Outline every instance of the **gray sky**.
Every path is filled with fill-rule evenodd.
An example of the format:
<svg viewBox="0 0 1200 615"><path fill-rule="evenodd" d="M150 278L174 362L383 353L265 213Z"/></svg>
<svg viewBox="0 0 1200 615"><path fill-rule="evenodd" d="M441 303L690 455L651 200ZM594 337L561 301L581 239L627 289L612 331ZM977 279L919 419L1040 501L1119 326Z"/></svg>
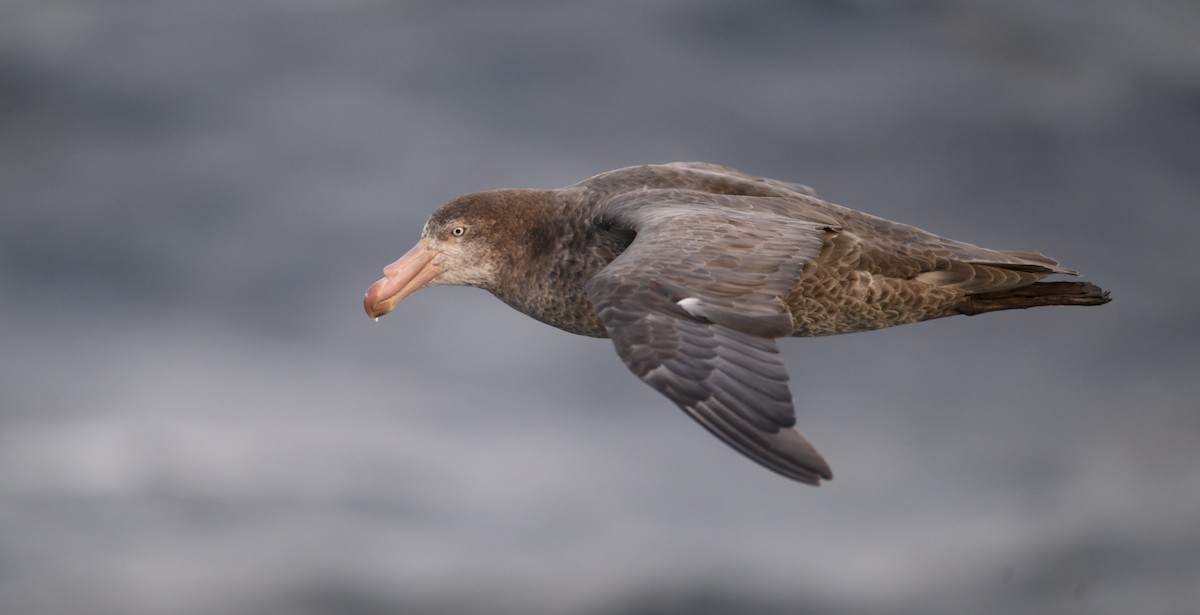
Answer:
<svg viewBox="0 0 1200 615"><path fill-rule="evenodd" d="M1200 259L1193 235L1200 226L1200 10L1194 2L666 2L544 3L224 0L188 2L13 0L0 14L0 611L39 615L487 613L1192 613L1200 609L1200 387L1198 383ZM801 427L831 463L838 478L817 490L778 478L726 448L628 373L607 342L567 335L518 314L480 290L443 288L417 293L377 325L361 314L361 292L416 239L426 216L457 194L496 187L560 187L616 166L697 159L813 186L829 200L987 247L1042 250L1114 293L1102 309L1051 308L938 321L865 334L784 341Z"/></svg>

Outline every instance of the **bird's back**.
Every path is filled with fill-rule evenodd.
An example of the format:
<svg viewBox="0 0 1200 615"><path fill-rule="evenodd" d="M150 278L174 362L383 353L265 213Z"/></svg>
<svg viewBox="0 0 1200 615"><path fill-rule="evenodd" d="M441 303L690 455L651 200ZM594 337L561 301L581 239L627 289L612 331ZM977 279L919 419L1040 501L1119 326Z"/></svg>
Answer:
<svg viewBox="0 0 1200 615"><path fill-rule="evenodd" d="M632 167L603 173L571 188L584 188L597 200L610 200L645 190L683 190L718 195L750 198L725 202L748 204L771 213L828 227L820 255L805 265L802 275L784 300L795 322L794 336L826 335L875 329L963 313L972 298L1030 287L1053 273L1076 274L1059 266L1058 262L1037 252L996 250L941 237L909 225L895 222L824 201L805 185L757 177L719 165L704 163L673 163Z"/></svg>

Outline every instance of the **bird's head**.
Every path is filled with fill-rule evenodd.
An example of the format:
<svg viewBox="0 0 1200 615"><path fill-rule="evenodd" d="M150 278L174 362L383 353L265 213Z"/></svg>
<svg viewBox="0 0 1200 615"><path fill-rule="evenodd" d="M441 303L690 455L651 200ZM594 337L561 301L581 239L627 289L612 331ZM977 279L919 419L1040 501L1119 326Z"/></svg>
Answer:
<svg viewBox="0 0 1200 615"><path fill-rule="evenodd" d="M536 203L540 199L529 199L538 191L506 190L465 195L446 203L433 214L425 225L420 241L398 260L384 268L384 277L369 287L364 298L364 308L370 317L377 318L391 311L398 303L418 289L438 285L461 285L478 287L494 291L499 281L510 275L513 263L530 252L530 226L526 210L528 203Z"/></svg>

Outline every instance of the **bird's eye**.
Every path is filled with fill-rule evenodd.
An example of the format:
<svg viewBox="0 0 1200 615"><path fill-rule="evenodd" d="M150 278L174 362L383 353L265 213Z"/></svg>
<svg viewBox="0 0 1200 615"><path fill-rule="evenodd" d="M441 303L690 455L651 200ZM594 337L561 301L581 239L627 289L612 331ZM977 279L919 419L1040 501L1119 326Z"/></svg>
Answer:
<svg viewBox="0 0 1200 615"><path fill-rule="evenodd" d="M456 237L459 237L464 235L466 231L465 227L461 226L456 226L451 230L451 234Z"/></svg>

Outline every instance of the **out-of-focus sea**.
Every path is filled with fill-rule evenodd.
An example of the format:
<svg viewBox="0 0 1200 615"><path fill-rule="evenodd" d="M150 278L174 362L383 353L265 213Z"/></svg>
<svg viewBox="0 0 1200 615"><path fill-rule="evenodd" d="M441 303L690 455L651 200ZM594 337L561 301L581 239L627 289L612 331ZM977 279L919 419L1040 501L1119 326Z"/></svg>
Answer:
<svg viewBox="0 0 1200 615"><path fill-rule="evenodd" d="M1176 1L465 2L353 0L6 0L0 17L0 612L24 615L368 615L382 613L494 613L1167 614L1200 613L1200 3ZM502 187L559 187L618 166L697 159L813 186L831 201L989 247L1042 250L1113 292L1104 308L1052 308L950 319L857 335L783 341L802 429L830 461L838 478L817 490L775 476L726 448L626 371L607 341L570 336L522 316L480 290L439 288L416 294L376 325L362 315L361 292L416 239L429 212L459 193Z"/></svg>

